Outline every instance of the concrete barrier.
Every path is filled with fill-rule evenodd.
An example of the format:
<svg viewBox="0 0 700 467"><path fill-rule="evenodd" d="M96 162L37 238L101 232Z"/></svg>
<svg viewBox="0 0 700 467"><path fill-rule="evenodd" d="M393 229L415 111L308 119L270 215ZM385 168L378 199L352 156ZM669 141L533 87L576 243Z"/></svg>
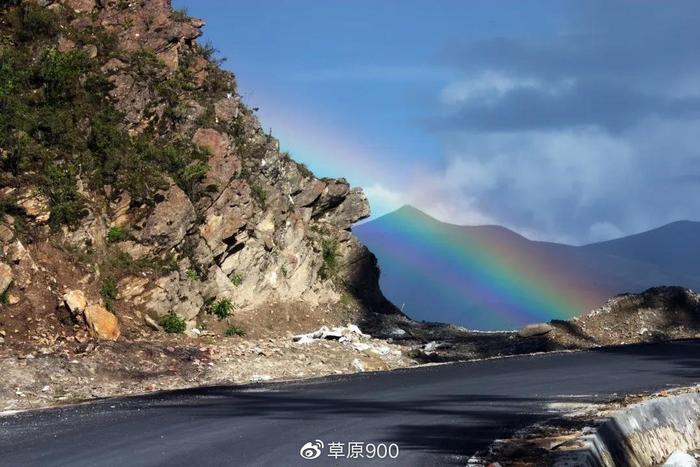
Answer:
<svg viewBox="0 0 700 467"><path fill-rule="evenodd" d="M581 441L584 447L557 453L554 467L651 467L662 464L675 450L690 451L700 448L700 393L694 393L657 398L632 405L614 414L602 424L593 433L582 436Z"/></svg>

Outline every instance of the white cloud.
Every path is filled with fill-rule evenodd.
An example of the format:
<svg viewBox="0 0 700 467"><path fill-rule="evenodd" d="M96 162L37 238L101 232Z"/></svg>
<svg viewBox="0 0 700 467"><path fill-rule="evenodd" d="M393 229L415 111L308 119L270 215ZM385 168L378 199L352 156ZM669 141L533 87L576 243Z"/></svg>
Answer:
<svg viewBox="0 0 700 467"><path fill-rule="evenodd" d="M519 88L539 88L540 86L537 81L529 79L519 79L494 72L485 72L475 76L466 78L449 83L442 89L441 96L441 100L444 104L451 105L459 105L471 100L478 99L494 100L499 98L510 91Z"/></svg>
<svg viewBox="0 0 700 467"><path fill-rule="evenodd" d="M700 208L700 160L694 152L700 145L700 121L672 122L655 120L646 122L631 132L614 135L596 128L491 134L454 135L445 141L447 163L442 170L421 170L406 178L401 186L374 186L367 190L373 202L389 207L411 204L443 221L460 224L499 224L510 228L530 238L579 244L605 240L638 232L680 219L697 219Z"/></svg>

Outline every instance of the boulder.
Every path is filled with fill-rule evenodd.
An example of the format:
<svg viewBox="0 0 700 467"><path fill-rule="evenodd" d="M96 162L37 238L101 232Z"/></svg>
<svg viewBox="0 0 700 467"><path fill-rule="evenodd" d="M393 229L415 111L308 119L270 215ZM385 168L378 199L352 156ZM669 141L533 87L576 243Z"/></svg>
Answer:
<svg viewBox="0 0 700 467"><path fill-rule="evenodd" d="M69 311L75 315L81 314L86 310L87 306L87 300L84 294L81 290L70 290L63 295L63 300L65 304Z"/></svg>
<svg viewBox="0 0 700 467"><path fill-rule="evenodd" d="M120 337L120 330L118 321L115 315L110 312L100 305L89 305L84 312L86 321L91 332L100 339L115 341Z"/></svg>
<svg viewBox="0 0 700 467"><path fill-rule="evenodd" d="M12 283L13 281L13 275L12 270L9 265L4 263L0 263L0 294L4 294Z"/></svg>
<svg viewBox="0 0 700 467"><path fill-rule="evenodd" d="M531 337L542 336L547 334L551 332L553 328L550 324L544 323L528 324L518 331L518 336L525 338Z"/></svg>

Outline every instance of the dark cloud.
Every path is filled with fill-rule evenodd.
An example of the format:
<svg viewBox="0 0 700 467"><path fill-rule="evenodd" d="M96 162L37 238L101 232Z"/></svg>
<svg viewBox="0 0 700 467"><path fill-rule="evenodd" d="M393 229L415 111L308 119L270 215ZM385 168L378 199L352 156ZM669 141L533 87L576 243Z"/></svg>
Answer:
<svg viewBox="0 0 700 467"><path fill-rule="evenodd" d="M563 129L576 126L598 126L617 133L636 125L641 120L650 116L677 119L694 118L700 115L700 97L679 98L669 97L658 94L642 92L617 83L588 81L576 83L562 91L552 92L545 88L522 87L507 92L494 100L486 98L470 100L457 111L438 123L440 128L461 129L476 131L516 131L546 129Z"/></svg>
<svg viewBox="0 0 700 467"><path fill-rule="evenodd" d="M496 38L455 45L446 52L447 60L464 73L466 79L485 73L492 73L518 80L534 81L538 86L517 86L497 96L473 96L450 108L449 114L437 122L440 127L457 128L472 131L511 131L560 128L581 125L593 125L609 131L621 131L649 117L676 119L694 118L700 111L699 89L683 89L685 83L700 82L700 56L695 48L700 42L700 2L686 0L666 2L645 0L623 1L596 0L575 2L576 7L562 29L564 33L536 40L525 38Z"/></svg>

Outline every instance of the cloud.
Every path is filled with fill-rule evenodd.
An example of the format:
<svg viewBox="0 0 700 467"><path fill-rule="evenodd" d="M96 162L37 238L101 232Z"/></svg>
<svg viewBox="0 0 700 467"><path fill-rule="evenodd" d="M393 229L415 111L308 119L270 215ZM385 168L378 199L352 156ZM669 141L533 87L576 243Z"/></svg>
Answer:
<svg viewBox="0 0 700 467"><path fill-rule="evenodd" d="M591 125L613 132L625 130L648 118L658 117L678 119L694 118L700 114L700 61L692 45L700 42L700 30L695 22L700 15L700 3L696 1L653 2L648 0L629 2L596 0L588 2L575 2L567 24L562 25L563 33L537 40L522 38L491 38L454 45L445 52L445 60L463 73L462 79L446 86L442 94L455 97L455 89L468 89L461 96L461 106L449 106L447 114L436 120L435 127L468 131L521 131Z"/></svg>
<svg viewBox="0 0 700 467"><path fill-rule="evenodd" d="M569 85L554 83L550 85L513 85L508 91L498 87L491 89L481 89L462 101L458 110L446 117L437 121L437 128L470 131L520 131L568 128L576 126L596 126L611 132L619 132L633 127L648 117L662 117L672 119L685 119L700 116L700 98L694 96L681 98L667 97L657 93L636 90L622 83L609 82L578 81ZM454 84L448 86L445 90L453 89Z"/></svg>
<svg viewBox="0 0 700 467"><path fill-rule="evenodd" d="M461 74L442 88L436 97L442 112L430 119L429 128L445 147L444 169L417 177L402 198L411 198L411 192L422 193L429 213L442 217L497 222L535 238L580 243L603 240L648 229L679 219L698 219L700 211L700 57L694 49L700 38L696 22L700 14L700 2L680 0L675 2L594 0L573 2L567 19L554 34L533 34L526 37L490 38L450 46L443 58Z"/></svg>

